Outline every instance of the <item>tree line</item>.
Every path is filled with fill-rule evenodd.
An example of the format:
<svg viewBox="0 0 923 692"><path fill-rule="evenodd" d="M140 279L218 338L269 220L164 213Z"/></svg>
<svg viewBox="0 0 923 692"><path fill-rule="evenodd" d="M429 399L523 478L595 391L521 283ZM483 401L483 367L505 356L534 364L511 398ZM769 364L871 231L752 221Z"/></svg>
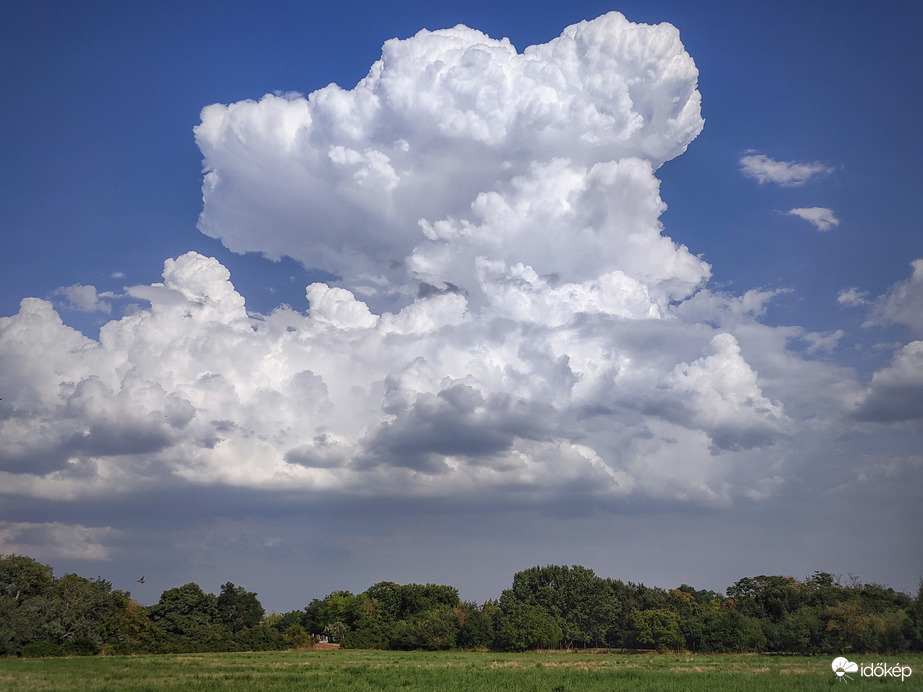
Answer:
<svg viewBox="0 0 923 692"><path fill-rule="evenodd" d="M24 555L0 555L0 656L36 656L198 652L308 648L321 638L348 648L415 650L471 649L513 651L560 648L606 648L640 650L710 652L778 652L810 654L923 652L923 581L915 596L876 584L848 583L821 571L802 581L786 576L761 576L742 578L721 594L684 585L671 590L600 577L587 567L555 565L528 568L514 575L512 585L497 598L480 604L460 600L456 587L434 584L399 584L383 580L359 594L339 590L310 602L303 610L266 614L255 593L227 581L216 596L191 583L164 591L156 604L144 607L103 578L89 579L71 573L55 578L52 568Z"/></svg>

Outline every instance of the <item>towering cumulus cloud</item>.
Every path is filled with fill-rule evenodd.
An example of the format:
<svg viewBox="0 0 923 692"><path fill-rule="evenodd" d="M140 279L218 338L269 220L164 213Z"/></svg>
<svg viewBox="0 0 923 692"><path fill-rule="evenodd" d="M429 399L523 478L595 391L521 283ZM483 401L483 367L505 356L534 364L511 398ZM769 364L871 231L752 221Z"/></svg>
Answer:
<svg viewBox="0 0 923 692"><path fill-rule="evenodd" d="M204 206L198 227L232 249L293 258L336 275L336 281L306 286L306 312L283 306L266 316L248 314L223 265L193 252L165 263L162 283L128 289L145 306L104 326L96 342L65 326L47 301L27 299L18 315L0 320L4 412L0 453L4 485L35 497L69 497L177 483L296 489L309 492L436 496L499 493L524 502L574 496L609 505L630 497L718 504L776 481L769 464L745 463L789 433L790 420L779 391L769 391L734 325L760 329L746 301L708 292L709 265L663 234L657 168L683 151L702 129L696 68L672 25L636 25L613 13L568 27L557 39L522 51L463 26L388 41L366 77L349 91L332 84L307 96L281 95L205 108L195 134L205 158Z"/></svg>
<svg viewBox="0 0 923 692"><path fill-rule="evenodd" d="M419 281L438 287L460 286L479 307L489 300L487 286L514 275L518 263L563 282L583 282L620 271L647 284L657 305L685 294L708 274L706 266L659 235L658 216L662 210L653 170L681 153L702 128L696 69L672 25L639 26L614 13L569 27L554 41L519 52L506 40L495 40L464 26L386 42L381 57L362 81L349 91L332 84L307 97L278 96L205 108L195 136L205 156L204 210L198 227L236 251L259 251L271 257L286 255L341 276L343 285L378 303L388 295L413 293Z"/></svg>

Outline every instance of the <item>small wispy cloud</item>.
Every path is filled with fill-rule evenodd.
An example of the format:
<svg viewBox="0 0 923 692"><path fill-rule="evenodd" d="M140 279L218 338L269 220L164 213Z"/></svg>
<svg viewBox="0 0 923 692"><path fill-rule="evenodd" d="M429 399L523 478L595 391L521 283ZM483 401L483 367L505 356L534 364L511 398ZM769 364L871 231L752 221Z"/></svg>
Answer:
<svg viewBox="0 0 923 692"><path fill-rule="evenodd" d="M837 302L842 305L848 307L855 307L869 304L868 293L865 291L861 291L855 287L841 290L837 297Z"/></svg>
<svg viewBox="0 0 923 692"><path fill-rule="evenodd" d="M829 353L834 351L838 346L841 339L845 336L845 332L841 328L831 332L807 332L801 336L801 340L807 344L807 349L808 353L826 352Z"/></svg>
<svg viewBox="0 0 923 692"><path fill-rule="evenodd" d="M812 207L808 208L795 208L788 211L787 214L797 216L809 222L815 226L818 231L828 231L833 227L839 225L840 222L831 209L822 207Z"/></svg>
<svg viewBox="0 0 923 692"><path fill-rule="evenodd" d="M777 161L768 156L761 154L748 154L740 159L741 170L745 176L755 179L761 184L769 182L788 187L800 186L813 179L826 176L835 170L818 162L805 163Z"/></svg>

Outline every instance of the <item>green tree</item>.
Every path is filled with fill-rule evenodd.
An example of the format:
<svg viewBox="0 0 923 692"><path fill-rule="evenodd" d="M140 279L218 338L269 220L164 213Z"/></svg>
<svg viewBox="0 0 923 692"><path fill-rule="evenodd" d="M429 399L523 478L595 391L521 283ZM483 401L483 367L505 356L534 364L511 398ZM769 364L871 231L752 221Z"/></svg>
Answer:
<svg viewBox="0 0 923 692"><path fill-rule="evenodd" d="M305 610L304 623L306 630L312 634L328 636L333 642L337 642L346 648L388 648L391 634L391 624L382 618L380 604L365 593L355 595L348 591L338 591L327 595L324 599L314 599Z"/></svg>
<svg viewBox="0 0 923 692"><path fill-rule="evenodd" d="M233 632L237 633L246 628L257 627L266 612L259 601L255 592L250 592L241 586L236 586L230 581L221 586L221 590L216 600L218 619Z"/></svg>
<svg viewBox="0 0 923 692"><path fill-rule="evenodd" d="M509 594L522 603L539 608L555 619L562 632L562 640L565 646L594 646L604 642L608 632L618 612L619 606L615 593L605 581L596 576L592 570L581 566L551 566L533 567L515 574Z"/></svg>
<svg viewBox="0 0 923 692"><path fill-rule="evenodd" d="M781 621L787 613L793 612L803 605L811 590L793 578L785 576L762 576L741 579L727 590L728 597L733 599L736 609L743 614L777 623Z"/></svg>
<svg viewBox="0 0 923 692"><path fill-rule="evenodd" d="M679 588L670 590L667 595L666 602L667 607L678 614L681 634L684 640L685 648L692 651L698 651L702 649L707 625L708 614L720 610L722 599L715 593L711 591L698 591L690 586L683 584Z"/></svg>
<svg viewBox="0 0 923 692"><path fill-rule="evenodd" d="M346 635L349 629L347 625L341 621L335 621L326 625L323 630L323 634L328 637L331 643L339 643Z"/></svg>
<svg viewBox="0 0 923 692"><path fill-rule="evenodd" d="M613 600L617 607L614 616L608 624L606 639L606 644L611 647L628 648L634 645L634 639L633 626L630 619L631 611L636 607L635 600L635 586L615 579L606 579L605 582Z"/></svg>
<svg viewBox="0 0 923 692"><path fill-rule="evenodd" d="M366 590L365 594L373 600L383 621L391 623L396 622L404 617L404 587L392 581L381 581Z"/></svg>
<svg viewBox="0 0 923 692"><path fill-rule="evenodd" d="M21 654L25 645L34 641L45 620L46 604L54 582L52 568L40 563L29 556L11 555L0 555L0 655L16 655Z"/></svg>
<svg viewBox="0 0 923 692"><path fill-rule="evenodd" d="M827 629L833 634L835 643L838 651L844 653L874 650L870 616L863 612L858 602L852 601L843 601L835 605L826 607L826 614L829 619Z"/></svg>
<svg viewBox="0 0 923 692"><path fill-rule="evenodd" d="M463 603L461 622L457 637L457 646L466 649L478 649L490 647L493 643L496 636L493 620L490 611L491 606L486 603L484 608L480 608L474 603Z"/></svg>
<svg viewBox="0 0 923 692"><path fill-rule="evenodd" d="M290 623L282 632L282 638L285 648L296 649L312 648L313 644L313 637L298 623Z"/></svg>
<svg viewBox="0 0 923 692"><path fill-rule="evenodd" d="M900 653L908 650L909 643L904 631L908 616L906 611L900 609L870 615L870 625L873 635L874 644L871 650L883 653Z"/></svg>
<svg viewBox="0 0 923 692"><path fill-rule="evenodd" d="M124 595L120 592L112 593L112 584L100 578L90 580L75 574L67 574L55 581L48 604L46 624L46 637L55 642L63 653L97 654L105 643L106 623L124 604Z"/></svg>
<svg viewBox="0 0 923 692"><path fill-rule="evenodd" d="M343 648L364 649L390 649L395 623L384 623L380 618L370 617L360 621L354 628L345 633L340 643Z"/></svg>
<svg viewBox="0 0 923 692"><path fill-rule="evenodd" d="M783 622L793 613L810 602L814 595L811 585L799 582L790 576L760 576L741 579L727 590L728 597L733 604L734 609L744 615L756 618L760 621L766 640L766 645L769 651L785 651Z"/></svg>
<svg viewBox="0 0 923 692"><path fill-rule="evenodd" d="M19 603L31 597L46 595L53 586L54 579L51 567L40 563L30 557L12 554L4 556L0 553L0 598L8 598L14 603Z"/></svg>
<svg viewBox="0 0 923 692"><path fill-rule="evenodd" d="M557 620L540 607L523 603L517 599L510 597L505 599L501 597L502 614L497 632L497 641L501 648L512 651L523 651L542 648L555 648L560 644L563 634Z"/></svg>
<svg viewBox="0 0 923 692"><path fill-rule="evenodd" d="M356 595L350 592L341 590L330 593L323 599L314 599L305 610L305 628L315 634L322 633L327 626L337 622L343 623L347 630L351 629L362 619L367 615L371 605L368 598L362 595Z"/></svg>
<svg viewBox="0 0 923 692"><path fill-rule="evenodd" d="M391 648L407 650L442 650L455 648L459 627L459 616L454 609L444 606L439 606L434 609L422 612L400 621L395 626L391 641Z"/></svg>
<svg viewBox="0 0 923 692"><path fill-rule="evenodd" d="M725 653L759 652L766 649L766 639L759 619L740 613L732 607L726 607L721 610L709 614L706 621L705 634L703 638L703 650L712 652Z"/></svg>
<svg viewBox="0 0 923 692"><path fill-rule="evenodd" d="M904 635L908 642L908 647L914 651L923 651L923 578L919 583L916 595L908 605L906 612L908 616L905 622L903 629Z"/></svg>
<svg viewBox="0 0 923 692"><path fill-rule="evenodd" d="M434 584L421 585L413 583L404 585L383 581L369 588L364 594L375 603L379 614L384 622L395 622L442 607L454 608L460 605L457 589L451 586Z"/></svg>
<svg viewBox="0 0 923 692"><path fill-rule="evenodd" d="M816 606L805 605L791 613L788 613L779 625L777 640L779 650L784 652L808 654L833 653L835 648L831 649L823 610Z"/></svg>
<svg viewBox="0 0 923 692"><path fill-rule="evenodd" d="M0 609L6 610L7 617L1 618L4 625L0 626L0 640L9 653L28 655L96 654L109 644L118 640L113 625L129 605L128 595L120 591L113 591L110 583L100 578L90 580L75 574L67 574L51 582L49 589L17 589L20 597L14 601L15 596L0 596Z"/></svg>
<svg viewBox="0 0 923 692"><path fill-rule="evenodd" d="M128 594L120 591L113 592L117 607L112 611L104 623L105 643L100 653L107 654L130 654L151 652L156 650L156 642L159 630L151 621L146 608L131 600Z"/></svg>
<svg viewBox="0 0 923 692"><path fill-rule="evenodd" d="M186 651L190 652L227 650L234 647L230 630L220 622L216 595L204 592L194 581L182 586L164 591L159 602L148 609L151 620L162 633L161 646L162 651Z"/></svg>
<svg viewBox="0 0 923 692"><path fill-rule="evenodd" d="M680 627L678 614L668 609L653 609L649 610L636 610L631 614L638 642L650 648L654 648L662 652L673 650L678 650L683 646L684 642Z"/></svg>

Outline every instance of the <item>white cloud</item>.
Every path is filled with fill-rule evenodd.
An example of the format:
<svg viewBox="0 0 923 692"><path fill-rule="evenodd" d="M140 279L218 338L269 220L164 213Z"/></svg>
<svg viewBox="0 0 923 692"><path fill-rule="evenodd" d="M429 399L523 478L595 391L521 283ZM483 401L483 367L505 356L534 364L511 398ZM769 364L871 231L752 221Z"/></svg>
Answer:
<svg viewBox="0 0 923 692"><path fill-rule="evenodd" d="M768 156L761 154L747 154L740 159L741 170L745 176L755 179L761 184L769 182L788 187L800 186L814 179L828 175L835 170L818 162L809 163L787 162L777 161Z"/></svg>
<svg viewBox="0 0 923 692"><path fill-rule="evenodd" d="M317 323L328 324L337 329L354 329L374 327L378 321L378 317L371 314L366 304L355 299L353 294L342 288L332 288L322 283L313 283L306 288L306 297L311 305L311 316Z"/></svg>
<svg viewBox="0 0 923 692"><path fill-rule="evenodd" d="M897 283L874 303L870 316L864 326L884 325L897 323L907 325L916 336L923 336L923 259L916 259L911 263L912 271L911 276L905 280Z"/></svg>
<svg viewBox="0 0 923 692"><path fill-rule="evenodd" d="M923 420L923 341L913 341L902 348L889 366L875 373L867 389L857 403L854 414L857 418L879 422L914 421Z"/></svg>
<svg viewBox="0 0 923 692"><path fill-rule="evenodd" d="M856 398L852 412L857 419L879 422L917 421L923 419L923 341L916 340L899 347L890 365L874 373L868 385ZM856 288L845 289L838 295L838 302L849 307L869 306L869 317L862 325L867 328L897 324L906 325L915 336L923 336L923 258L911 262L912 271L910 277L896 283L876 299L869 299L866 292L861 292ZM879 344L879 347L892 348L892 344Z"/></svg>
<svg viewBox="0 0 923 692"><path fill-rule="evenodd" d="M797 216L809 222L813 225L820 231L828 231L833 227L839 225L840 222L831 209L820 207L812 207L808 208L795 208L788 211L787 214Z"/></svg>
<svg viewBox="0 0 923 692"><path fill-rule="evenodd" d="M74 284L70 286L58 288L53 292L54 296L63 297L65 308L86 312L101 312L111 314L111 304L100 298L111 297L111 294L98 294L96 288L91 285Z"/></svg>
<svg viewBox="0 0 923 692"><path fill-rule="evenodd" d="M164 283L129 289L151 305L103 326L96 342L66 327L48 303L29 298L17 316L0 319L3 391L10 392L8 412L0 423L4 487L34 497L86 497L164 487L175 482L321 491L432 494L485 491L515 484L547 493L564 477L597 478L592 494L613 499L635 493L724 503L731 489L718 466L697 479L698 492L659 483L644 459L666 459L676 432L648 439L648 431L678 422L702 450L699 460L712 468L715 454L769 444L784 415L760 392L755 373L745 362L731 336L717 337L707 355L685 366L677 360L674 344L689 337L682 322L667 322L655 311L636 315L606 294L641 290L625 279L602 277L598 292L564 313L532 307L513 318L487 308L473 315L460 294L445 291L418 299L398 313L374 314L346 290L313 284L308 293L315 301L307 316L284 307L264 318L251 318L218 262L193 253L165 262ZM664 322L663 340L656 348L628 332L613 341L613 321ZM535 277L531 277L536 305L563 304L575 287L550 288ZM659 385L664 392L639 415L621 413ZM594 432L580 422L588 414L611 424Z"/></svg>
<svg viewBox="0 0 923 692"><path fill-rule="evenodd" d="M826 333L812 332L806 332L800 338L808 344L808 353L815 353L820 351L831 352L837 348L840 340L845 336L845 331L838 329L834 331Z"/></svg>
<svg viewBox="0 0 923 692"><path fill-rule="evenodd" d="M842 305L848 307L855 307L868 304L868 293L860 290L856 287L851 287L840 291L837 297L837 302Z"/></svg>
<svg viewBox="0 0 923 692"><path fill-rule="evenodd" d="M559 39L522 51L463 26L388 42L367 76L351 91L332 85L307 96L278 96L205 108L196 134L207 168L200 228L234 249L290 256L337 274L339 281L307 285L305 312L282 306L267 316L251 315L220 262L193 252L165 261L162 282L125 289L139 304L133 312L103 325L95 341L66 326L48 301L25 299L18 314L0 319L0 482L7 491L29 498L99 500L199 486L283 491L314 499L337 496L509 498L544 507L549 498L612 505L626 500L723 505L740 498L764 497L782 483L786 442L825 426L814 420L806 433L792 411L827 416L847 376L822 363L807 363L785 349L799 329L758 325L774 291L733 296L706 288L710 265L662 233L658 166L682 152L702 128L696 70L673 27L634 25L613 13L565 29Z"/></svg>
<svg viewBox="0 0 923 692"><path fill-rule="evenodd" d="M678 402L682 407L681 419L685 419L688 426L704 430L718 449L744 449L771 444L783 430L788 420L780 404L769 401L763 394L758 384L757 374L743 358L737 341L731 334L719 333L711 341L706 354L692 363L682 363L676 366L666 381L669 388L679 394Z"/></svg>
<svg viewBox="0 0 923 692"><path fill-rule="evenodd" d="M440 287L449 282L475 297L479 293L475 261L478 256L530 265L536 272L570 282L596 278L603 270L621 269L613 260L646 264L652 280L683 283L685 292L708 275L705 266L661 236L657 218L663 209L653 172L665 161L681 154L702 128L696 68L671 25L634 25L615 12L570 27L553 41L518 52L507 40L496 40L463 26L388 41L367 76L349 91L332 84L307 96L276 96L205 108L195 136L205 158L204 207L198 227L236 251L260 251L275 259L284 254L342 276L342 285L367 298L373 307L394 309L416 294L415 279Z"/></svg>

